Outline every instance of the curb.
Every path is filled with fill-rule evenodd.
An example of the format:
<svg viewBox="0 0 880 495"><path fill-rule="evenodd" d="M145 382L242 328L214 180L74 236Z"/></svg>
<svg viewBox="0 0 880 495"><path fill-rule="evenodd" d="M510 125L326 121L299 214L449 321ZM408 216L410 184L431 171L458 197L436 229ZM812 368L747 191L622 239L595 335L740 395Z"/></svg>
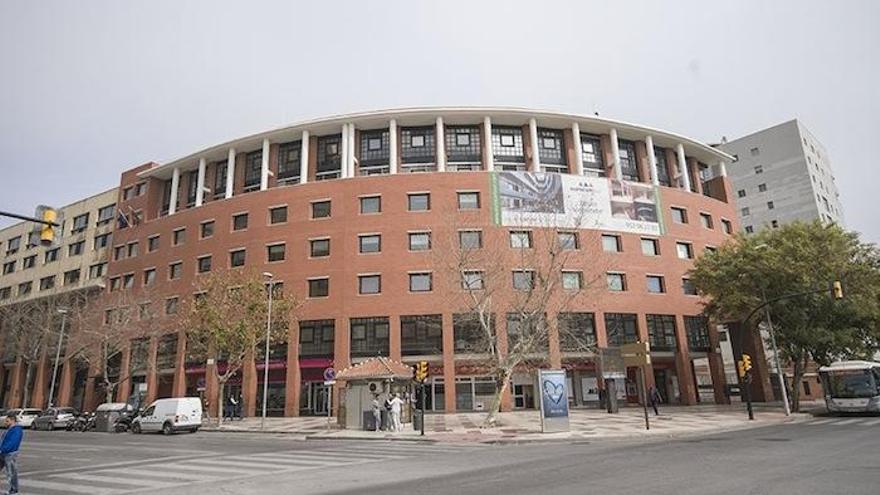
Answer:
<svg viewBox="0 0 880 495"><path fill-rule="evenodd" d="M443 443L439 440L430 438L392 437L338 437L318 435L307 435L304 440L319 440L352 441L383 441L404 442L430 444Z"/></svg>

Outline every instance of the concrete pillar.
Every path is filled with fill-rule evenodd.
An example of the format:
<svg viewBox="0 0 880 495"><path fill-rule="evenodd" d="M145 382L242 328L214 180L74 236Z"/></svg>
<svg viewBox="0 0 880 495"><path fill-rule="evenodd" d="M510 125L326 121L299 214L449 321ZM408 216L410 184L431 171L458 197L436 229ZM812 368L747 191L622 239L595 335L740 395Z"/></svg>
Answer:
<svg viewBox="0 0 880 495"><path fill-rule="evenodd" d="M268 189L269 168L270 148L270 143L268 139L263 139L262 143L261 162L261 174L260 191Z"/></svg>
<svg viewBox="0 0 880 495"><path fill-rule="evenodd" d="M341 151L340 155L341 159L341 178L345 178L349 177L349 165L348 161L349 155L349 135L348 131L349 125L348 123L342 125L341 138Z"/></svg>
<svg viewBox="0 0 880 495"><path fill-rule="evenodd" d="M653 141L652 136L648 135L645 139L646 150L649 164L650 174L651 183L655 186L659 186L659 180L656 156Z"/></svg>
<svg viewBox="0 0 880 495"><path fill-rule="evenodd" d="M690 172L690 175L693 179L693 192L698 194L702 194L702 183L700 179L699 168L699 164L697 160L693 158L687 159L687 168Z"/></svg>
<svg viewBox="0 0 880 495"><path fill-rule="evenodd" d="M18 357L15 362L12 368L8 373L10 374L10 392L6 399L6 408L16 408L23 407L23 383L26 372L22 357Z"/></svg>
<svg viewBox="0 0 880 495"><path fill-rule="evenodd" d="M611 128L610 133L610 140L612 155L612 160L613 178L620 180L623 179L622 175L618 137L617 132L615 128Z"/></svg>
<svg viewBox="0 0 880 495"><path fill-rule="evenodd" d="M34 385L29 406L40 408L44 408L47 404L48 383L51 366L47 354L44 353L40 358L37 364L34 379Z"/></svg>
<svg viewBox="0 0 880 495"><path fill-rule="evenodd" d="M398 315L389 315L389 358L395 361L402 362L402 340L400 318Z"/></svg>
<svg viewBox="0 0 880 495"><path fill-rule="evenodd" d="M719 176L723 177L727 177L726 165L724 161L723 160L718 162L716 166L716 175Z"/></svg>
<svg viewBox="0 0 880 495"><path fill-rule="evenodd" d="M583 176L583 151L581 142L579 124L576 122L572 122L572 138L574 150L575 166L575 174L579 176Z"/></svg>
<svg viewBox="0 0 880 495"><path fill-rule="evenodd" d="M196 201L194 206L199 207L203 205L204 199L205 179L206 167L206 158L200 158L199 163L197 182Z"/></svg>
<svg viewBox="0 0 880 495"><path fill-rule="evenodd" d="M697 403L695 385L695 380L689 352L688 341L683 316L679 315L676 318L676 330L675 335L676 345L675 362L679 385L680 401L682 405L693 405Z"/></svg>
<svg viewBox="0 0 880 495"><path fill-rule="evenodd" d="M75 367L74 362L70 359L66 359L60 364L61 368L61 372L56 387L57 399L54 403L62 407L69 407L71 406L73 382L75 371Z"/></svg>
<svg viewBox="0 0 880 495"><path fill-rule="evenodd" d="M118 383L115 392L115 400L118 402L125 402L128 398L131 392L131 378L130 374L131 352L131 347L129 343L126 348L121 351L121 362L119 371L121 378Z"/></svg>
<svg viewBox="0 0 880 495"><path fill-rule="evenodd" d="M456 412L455 389L455 367L453 315L447 313L442 315L442 347L443 359L444 397L444 409L446 413Z"/></svg>
<svg viewBox="0 0 880 495"><path fill-rule="evenodd" d="M216 369L217 366L216 361L210 360L205 367L205 396L209 413L212 418L222 418L222 405L223 397L217 398L219 387L219 382Z"/></svg>
<svg viewBox="0 0 880 495"><path fill-rule="evenodd" d="M257 392L258 380L256 365L253 352L249 354L242 363L241 373L242 377L242 407L243 415L247 417L252 417L256 416L257 406L256 402L257 398Z"/></svg>
<svg viewBox="0 0 880 495"><path fill-rule="evenodd" d="M175 368L172 386L172 397L186 397L186 335L185 330L178 331L178 337L175 358Z"/></svg>
<svg viewBox="0 0 880 495"><path fill-rule="evenodd" d="M532 118L529 121L529 136L532 154L530 162L530 170L533 172L537 172L541 171L540 165L539 146L536 119Z"/></svg>
<svg viewBox="0 0 880 495"><path fill-rule="evenodd" d="M298 416L300 408L301 381L301 376L300 363L298 358L299 352L299 331L297 323L293 322L289 325L288 332L288 343L285 396L285 409L284 413L285 417L291 417Z"/></svg>
<svg viewBox="0 0 880 495"><path fill-rule="evenodd" d="M680 178L680 188L690 191L691 188L689 176L687 170L687 163L683 145L680 143L676 145L677 164L677 168Z"/></svg>
<svg viewBox="0 0 880 495"><path fill-rule="evenodd" d="M310 134L307 129L302 132L301 143L300 177L300 183L304 184L308 182L309 145Z"/></svg>
<svg viewBox="0 0 880 495"><path fill-rule="evenodd" d="M104 402L102 397L98 398L96 393L97 381L97 377L100 372L98 363L93 363L89 365L84 391L83 404L83 409L86 410L94 411L98 404Z"/></svg>
<svg viewBox="0 0 880 495"><path fill-rule="evenodd" d="M550 359L550 367L554 369L562 369L562 359L559 338L559 332L558 325L556 321L557 315L555 314L550 314L545 317L548 319L548 351Z"/></svg>
<svg viewBox="0 0 880 495"><path fill-rule="evenodd" d="M436 122L436 161L437 171L441 172L445 171L446 167L445 135L444 123L442 117L437 117Z"/></svg>
<svg viewBox="0 0 880 495"><path fill-rule="evenodd" d="M226 185L225 198L228 199L233 197L234 182L235 174L236 151L233 147L228 150L227 167L227 178Z"/></svg>
<svg viewBox="0 0 880 495"><path fill-rule="evenodd" d="M169 210L168 214L172 215L176 212L178 204L178 196L180 177L180 171L179 167L174 167L173 172L171 186L169 206Z"/></svg>
<svg viewBox="0 0 880 495"><path fill-rule="evenodd" d="M157 363L158 339L155 335L150 338L148 349L146 377L147 391L146 401L148 405L158 398L158 374Z"/></svg>
<svg viewBox="0 0 880 495"><path fill-rule="evenodd" d="M398 174L398 138L397 123L395 119L391 119L389 122L389 174Z"/></svg>
<svg viewBox="0 0 880 495"><path fill-rule="evenodd" d="M483 144L485 160L485 169L490 172L494 170L494 156L492 142L492 126L490 116L485 116L483 123Z"/></svg>
<svg viewBox="0 0 880 495"><path fill-rule="evenodd" d="M710 351L707 355L708 362L712 379L714 400L716 404L730 404L730 399L726 391L727 386L725 373L722 356L720 350L720 345L718 331L715 325L710 323L708 329L710 345Z"/></svg>

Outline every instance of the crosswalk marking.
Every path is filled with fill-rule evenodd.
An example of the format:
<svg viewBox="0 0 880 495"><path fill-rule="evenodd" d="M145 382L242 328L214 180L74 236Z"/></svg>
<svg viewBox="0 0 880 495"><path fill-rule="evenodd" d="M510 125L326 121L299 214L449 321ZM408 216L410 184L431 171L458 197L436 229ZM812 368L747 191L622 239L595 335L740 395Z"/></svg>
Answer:
<svg viewBox="0 0 880 495"><path fill-rule="evenodd" d="M200 474L196 472L170 472L163 468L161 471L150 469L122 469L99 471L96 473L121 474L136 477L146 478L150 480L158 477L168 479L173 479L185 481L204 481L216 479L216 475Z"/></svg>
<svg viewBox="0 0 880 495"><path fill-rule="evenodd" d="M819 420L810 422L809 424L814 425L820 425L829 423L835 421L832 419L822 419L824 420Z"/></svg>
<svg viewBox="0 0 880 495"><path fill-rule="evenodd" d="M48 490L60 493L77 493L93 495L103 495L118 492L118 489L106 488L101 488L93 486L88 486L76 485L66 482L57 482L42 480L21 479L20 484L21 493L38 493L36 489Z"/></svg>
<svg viewBox="0 0 880 495"><path fill-rule="evenodd" d="M853 418L841 417L835 417L833 418L818 419L807 422L806 424L812 426L819 426L823 425L832 426L859 425L868 426L872 426L880 424L880 419L873 417L857 417Z"/></svg>
<svg viewBox="0 0 880 495"><path fill-rule="evenodd" d="M875 425L880 424L880 419L873 419L875 420L871 420L865 423L867 426L871 426Z"/></svg>
<svg viewBox="0 0 880 495"><path fill-rule="evenodd" d="M846 425L858 422L861 421L858 419L849 419L845 420L837 421L834 423L837 425Z"/></svg>
<svg viewBox="0 0 880 495"><path fill-rule="evenodd" d="M157 480L155 481L150 480L149 482L114 476L112 473L108 474L103 474L96 472L88 474L84 473L72 473L64 475L65 478L86 481L94 481L102 483L116 484L126 486L126 485L134 487L132 489L141 487L147 484L158 488L172 486L177 483Z"/></svg>

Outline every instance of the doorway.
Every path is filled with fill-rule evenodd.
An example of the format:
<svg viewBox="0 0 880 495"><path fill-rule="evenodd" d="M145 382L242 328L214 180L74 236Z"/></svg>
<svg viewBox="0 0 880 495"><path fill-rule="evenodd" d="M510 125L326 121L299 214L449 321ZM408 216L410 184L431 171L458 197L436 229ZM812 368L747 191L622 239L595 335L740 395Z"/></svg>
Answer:
<svg viewBox="0 0 880 495"><path fill-rule="evenodd" d="M530 384L515 384L513 387L513 392L514 408L519 409L535 409L534 396L534 385Z"/></svg>
<svg viewBox="0 0 880 495"><path fill-rule="evenodd" d="M301 414L305 416L328 416L328 405L332 410L332 394L331 386L325 385L323 382L311 381L309 382L304 382L301 391Z"/></svg>

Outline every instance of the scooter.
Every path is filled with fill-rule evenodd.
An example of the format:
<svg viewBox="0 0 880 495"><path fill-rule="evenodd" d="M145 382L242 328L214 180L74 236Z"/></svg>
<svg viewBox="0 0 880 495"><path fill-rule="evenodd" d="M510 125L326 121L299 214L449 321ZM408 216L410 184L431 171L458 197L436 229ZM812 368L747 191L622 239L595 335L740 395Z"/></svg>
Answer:
<svg viewBox="0 0 880 495"><path fill-rule="evenodd" d="M94 429L94 421L95 413L82 413L67 424L66 429L68 431L87 431L90 423Z"/></svg>

